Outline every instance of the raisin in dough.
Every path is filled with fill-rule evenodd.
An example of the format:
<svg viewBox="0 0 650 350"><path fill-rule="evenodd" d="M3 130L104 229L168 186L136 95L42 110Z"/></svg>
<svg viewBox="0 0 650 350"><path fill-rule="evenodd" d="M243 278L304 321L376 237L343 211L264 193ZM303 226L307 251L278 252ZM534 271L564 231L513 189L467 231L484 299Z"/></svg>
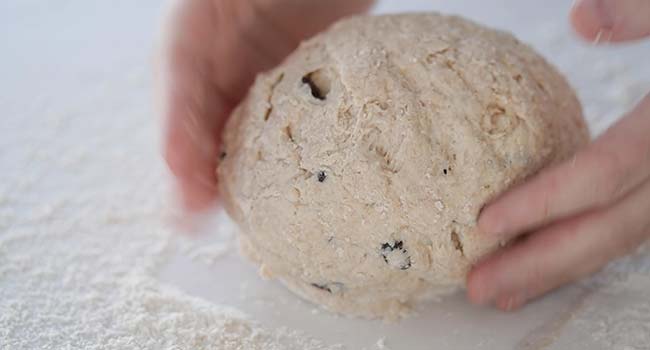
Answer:
<svg viewBox="0 0 650 350"><path fill-rule="evenodd" d="M413 302L444 293L463 285L469 267L499 243L488 242L475 232L478 212L487 201L546 165L569 157L576 149L587 142L589 137L578 100L565 79L539 55L509 34L484 27L460 18L429 13L349 18L304 43L280 66L258 77L244 102L237 108L225 129L223 151L218 171L221 194L227 210L240 227L242 248L246 255L260 265L261 274L281 279L292 291L331 310L350 315L392 318L401 316Z"/></svg>

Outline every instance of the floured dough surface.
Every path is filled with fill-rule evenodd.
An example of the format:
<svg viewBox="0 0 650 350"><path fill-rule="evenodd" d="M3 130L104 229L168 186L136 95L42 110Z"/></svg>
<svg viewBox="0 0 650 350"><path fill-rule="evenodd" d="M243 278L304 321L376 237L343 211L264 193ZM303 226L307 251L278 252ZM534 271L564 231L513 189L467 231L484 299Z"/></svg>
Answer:
<svg viewBox="0 0 650 350"><path fill-rule="evenodd" d="M478 259L495 248L496 242L487 242L474 232L478 213L488 200L548 164L568 157L589 138L577 98L563 77L540 56L508 34L486 28L463 19L430 13L352 18L337 23L327 31L303 43L280 67L259 76L246 99L236 110L225 130L222 158L218 171L222 196L228 211L240 227L242 245L246 254L260 265L263 274L280 279L293 291L336 312L369 317L400 317L412 302L461 287L468 269Z"/></svg>

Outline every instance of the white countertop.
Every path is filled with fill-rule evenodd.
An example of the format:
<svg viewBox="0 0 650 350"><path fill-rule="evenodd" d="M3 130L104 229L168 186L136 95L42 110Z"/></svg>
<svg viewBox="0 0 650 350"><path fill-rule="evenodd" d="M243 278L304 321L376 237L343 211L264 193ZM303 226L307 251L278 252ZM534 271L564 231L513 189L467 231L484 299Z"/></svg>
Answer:
<svg viewBox="0 0 650 350"><path fill-rule="evenodd" d="M0 3L0 262L17 257L6 249L25 232L46 231L59 217L86 217L108 212L118 205L130 212L134 223L119 221L121 229L143 229L138 216L152 214L141 207L129 207L129 196L147 197L148 182L167 177L157 152L159 120L152 109L152 82L153 40L161 9L158 0L64 1L11 0ZM330 344L341 344L353 349L650 349L650 343L644 343L650 333L650 257L639 256L614 265L601 279L620 281L600 287L584 283L564 288L512 314L469 305L461 294L421 308L418 315L396 324L341 318L321 310L287 292L278 282L259 279L254 268L230 250L219 256L219 241L232 246L232 226L220 215L215 215L197 239L179 239L184 248L168 257L159 269L159 280L207 301L236 306L270 329L281 327L301 330ZM650 89L650 42L601 49L581 42L571 34L566 17L571 2L558 0L539 2L510 0L418 1L386 1L380 1L376 13L412 10L435 10L463 15L488 25L510 31L536 48L565 73L578 92L593 132L600 132ZM0 296L11 300L22 282L0 268ZM16 333L2 333L3 321L17 323L25 319L0 317L0 347ZM9 307L0 301L0 312ZM205 254L201 246L215 250ZM75 250L74 240L66 249ZM85 168L85 161L95 165Z"/></svg>

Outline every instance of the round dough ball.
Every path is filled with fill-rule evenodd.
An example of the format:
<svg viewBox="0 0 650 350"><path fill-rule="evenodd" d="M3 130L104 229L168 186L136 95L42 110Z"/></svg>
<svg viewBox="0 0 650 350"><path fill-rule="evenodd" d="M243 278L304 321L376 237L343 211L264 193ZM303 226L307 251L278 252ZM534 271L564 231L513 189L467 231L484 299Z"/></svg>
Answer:
<svg viewBox="0 0 650 350"><path fill-rule="evenodd" d="M352 315L393 318L401 316L411 303L461 287L471 265L500 244L475 233L478 211L491 199L548 164L567 158L590 138L576 96L566 81L545 59L509 34L480 26L464 19L429 13L350 18L339 22L326 31L305 42L280 66L258 77L245 101L237 108L225 129L223 151L218 171L221 194L227 210L240 227L243 251L258 264L263 275L280 278L292 291L331 310Z"/></svg>

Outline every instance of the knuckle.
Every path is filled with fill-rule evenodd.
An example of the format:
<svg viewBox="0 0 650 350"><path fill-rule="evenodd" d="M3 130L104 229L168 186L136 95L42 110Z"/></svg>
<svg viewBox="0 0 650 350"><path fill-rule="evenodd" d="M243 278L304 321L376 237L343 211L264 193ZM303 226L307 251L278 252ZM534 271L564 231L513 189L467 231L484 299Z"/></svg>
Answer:
<svg viewBox="0 0 650 350"><path fill-rule="evenodd" d="M623 192L625 186L626 172L626 168L623 163L620 155L616 152L601 148L594 149L595 155L593 168L596 173L598 181L594 193L596 197L596 204L601 205L606 204L614 198L618 198Z"/></svg>
<svg viewBox="0 0 650 350"><path fill-rule="evenodd" d="M543 181L539 185L536 192L538 204L536 209L537 213L535 215L539 224L543 223L549 220L553 215L554 203L559 194L562 190L563 176L559 172L559 167L556 171L552 171L546 174Z"/></svg>

